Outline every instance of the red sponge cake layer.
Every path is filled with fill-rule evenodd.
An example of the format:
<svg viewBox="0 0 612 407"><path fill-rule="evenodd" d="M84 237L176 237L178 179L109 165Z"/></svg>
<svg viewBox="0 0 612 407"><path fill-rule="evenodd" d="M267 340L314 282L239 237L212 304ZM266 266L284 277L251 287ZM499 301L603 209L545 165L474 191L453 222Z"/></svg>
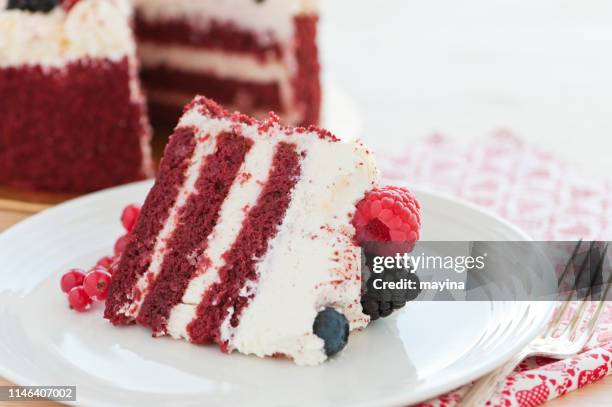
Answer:
<svg viewBox="0 0 612 407"><path fill-rule="evenodd" d="M142 179L153 174L147 146L150 137L144 104L131 94L131 69L128 58L116 62L108 60L80 60L59 68L44 68L40 66L0 67L0 98L2 106L0 110L0 182L36 189L84 192Z"/></svg>
<svg viewBox="0 0 612 407"><path fill-rule="evenodd" d="M119 264L119 270L124 270L115 276L106 301L105 317L115 324L119 325L134 322L129 318L127 318L121 308L127 301L138 278L144 274L150 265L156 238L161 231L170 214L171 209L176 201L186 177L186 173L196 146L195 130L190 128L180 128L173 134L166 148L166 152L160 166L160 172L156 182L141 210L140 220L136 225Z"/></svg>

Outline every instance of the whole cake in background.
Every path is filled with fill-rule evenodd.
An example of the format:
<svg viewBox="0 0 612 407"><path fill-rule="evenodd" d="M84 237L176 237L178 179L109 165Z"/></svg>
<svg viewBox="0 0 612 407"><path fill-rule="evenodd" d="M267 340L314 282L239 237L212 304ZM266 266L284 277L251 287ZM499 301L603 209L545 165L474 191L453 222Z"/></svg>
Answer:
<svg viewBox="0 0 612 407"><path fill-rule="evenodd" d="M232 110L237 110L264 119L270 111L276 111L289 124L309 126L319 122L321 99L318 52L316 40L318 18L314 0L133 0L136 7L136 30L139 43L139 53L143 67L142 76L147 92L154 123L173 126L183 107L198 93L213 99Z"/></svg>
<svg viewBox="0 0 612 407"><path fill-rule="evenodd" d="M85 192L145 178L154 174L149 150L150 132L143 95L140 88L135 43L131 27L132 9L128 0L0 0L0 183L45 190Z"/></svg>
<svg viewBox="0 0 612 407"><path fill-rule="evenodd" d="M186 109L168 144L157 180L146 200L115 272L107 298L105 317L118 325L137 323L151 328L155 336L169 335L199 344L215 342L224 350L264 356L285 356L300 364L320 364L345 346L349 330L365 327L371 318L361 310L361 251L352 221L358 203L377 186L379 176L372 153L360 142L341 142L328 132L312 127L308 129L281 126L274 115L262 122L237 113L231 114L209 99L197 97ZM402 221L390 212L394 227L404 226Z"/></svg>

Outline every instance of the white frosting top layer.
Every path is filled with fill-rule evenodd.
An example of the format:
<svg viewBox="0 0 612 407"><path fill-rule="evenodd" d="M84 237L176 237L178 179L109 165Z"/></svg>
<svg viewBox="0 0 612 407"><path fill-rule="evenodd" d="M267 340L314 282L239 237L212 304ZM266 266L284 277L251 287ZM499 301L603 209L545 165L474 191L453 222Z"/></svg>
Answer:
<svg viewBox="0 0 612 407"><path fill-rule="evenodd" d="M68 13L60 6L48 13L32 12L14 9L6 10L4 6L0 11L0 66L37 65L55 67L63 65L67 62L83 58L105 58L117 60L127 55L135 55L135 44L130 24L132 13L132 8L128 0L80 0Z"/></svg>
<svg viewBox="0 0 612 407"><path fill-rule="evenodd" d="M265 0L259 2L255 0L176 0L172 1L164 0L132 0L136 6L139 14L148 21L186 19L199 26L211 21L234 23L237 27L258 33L269 40L289 41L293 35L293 17L301 13L315 11L317 0Z"/></svg>

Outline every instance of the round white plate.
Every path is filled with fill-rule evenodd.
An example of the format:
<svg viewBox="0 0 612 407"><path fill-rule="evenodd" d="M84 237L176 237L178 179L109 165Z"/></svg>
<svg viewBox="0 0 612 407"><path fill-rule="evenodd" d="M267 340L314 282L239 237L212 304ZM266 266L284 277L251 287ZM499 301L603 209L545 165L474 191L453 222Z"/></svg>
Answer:
<svg viewBox="0 0 612 407"><path fill-rule="evenodd" d="M197 346L167 338L152 339L148 330L138 327L114 328L102 318L100 304L89 313L78 314L68 309L65 296L59 290L59 278L64 271L73 266L87 267L112 250L112 243L122 232L118 217L125 204L142 202L152 183L143 182L96 193L56 207L22 222L0 236L0 375L21 385L77 385L77 402L90 406L138 405L209 406L234 405L267 406L373 406L404 405L421 401L468 382L501 364L536 336L548 317L552 306L547 303L429 302L413 303L391 318L373 323L367 330L351 334L349 345L339 356L318 367L298 367L287 361L223 354L214 346ZM529 237L500 219L458 201L420 190L417 194L423 206L423 240L525 240Z"/></svg>

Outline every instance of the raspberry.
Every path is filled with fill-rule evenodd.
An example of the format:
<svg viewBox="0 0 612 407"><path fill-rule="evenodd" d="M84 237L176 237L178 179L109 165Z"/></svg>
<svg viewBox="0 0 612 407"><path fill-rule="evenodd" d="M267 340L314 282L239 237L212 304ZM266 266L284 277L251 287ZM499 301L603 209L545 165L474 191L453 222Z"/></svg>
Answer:
<svg viewBox="0 0 612 407"><path fill-rule="evenodd" d="M83 287L74 287L68 294L68 300L70 308L71 308L79 312L83 312L89 309L92 303L92 299L87 295Z"/></svg>
<svg viewBox="0 0 612 407"><path fill-rule="evenodd" d="M87 295L91 298L98 301L104 301L106 298L111 280L111 274L106 271L106 269L99 267L90 272L86 277L83 283L83 287Z"/></svg>
<svg viewBox="0 0 612 407"><path fill-rule="evenodd" d="M123 211L121 217L121 221L125 229L129 234L133 229L137 221L140 211L140 207L136 205L128 205Z"/></svg>
<svg viewBox="0 0 612 407"><path fill-rule="evenodd" d="M359 243L371 241L386 242L416 242L419 238L421 222L420 215L420 206L418 202L407 189L400 187L387 186L382 188L373 190L367 194L363 200L358 203L356 213L353 219L353 224L356 229L356 237Z"/></svg>
<svg viewBox="0 0 612 407"><path fill-rule="evenodd" d="M64 293L68 293L75 287L83 286L82 285L86 275L84 271L79 269L72 269L62 276L60 282L61 288Z"/></svg>

